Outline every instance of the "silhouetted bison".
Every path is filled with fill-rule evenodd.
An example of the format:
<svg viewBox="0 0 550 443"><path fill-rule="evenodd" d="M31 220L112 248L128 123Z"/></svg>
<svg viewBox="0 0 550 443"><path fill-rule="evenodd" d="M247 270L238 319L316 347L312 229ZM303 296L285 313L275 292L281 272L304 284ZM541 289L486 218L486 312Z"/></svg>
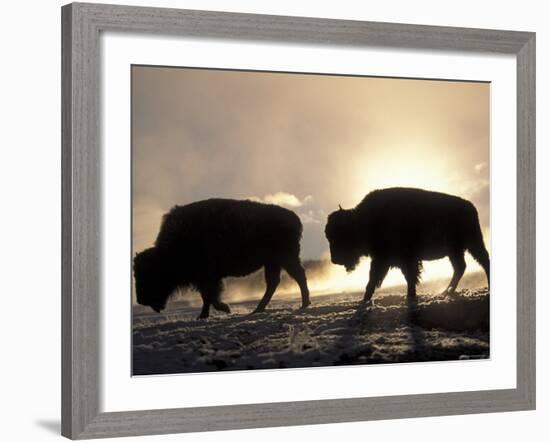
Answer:
<svg viewBox="0 0 550 443"><path fill-rule="evenodd" d="M259 203L247 200L210 199L175 207L163 217L161 228L154 246L139 253L134 259L134 273L138 303L149 306L158 312L164 308L170 295L178 288L190 287L199 291L202 297L203 305L199 318L208 318L210 304L219 311L230 312L229 306L221 301L222 279L229 276L245 276L264 267L267 288L255 312L263 312L279 284L281 268L299 283L303 309L310 304L305 272L299 258L302 227L300 220L294 212L275 205Z"/></svg>
<svg viewBox="0 0 550 443"><path fill-rule="evenodd" d="M370 256L372 260L369 278L365 293L365 300L369 300L380 285L391 267L399 267L407 280L407 296L414 299L422 265L422 260L434 260L448 256L455 272L445 292L454 292L465 270L464 251L468 250L473 257L481 264L489 281L490 263L488 253L484 245L476 209L471 202L455 196L411 188L391 188L371 192L355 208L348 210L341 209L330 214L325 230L326 236L330 244L331 259L334 264L344 265L348 271L353 270L358 263L361 256Z"/></svg>

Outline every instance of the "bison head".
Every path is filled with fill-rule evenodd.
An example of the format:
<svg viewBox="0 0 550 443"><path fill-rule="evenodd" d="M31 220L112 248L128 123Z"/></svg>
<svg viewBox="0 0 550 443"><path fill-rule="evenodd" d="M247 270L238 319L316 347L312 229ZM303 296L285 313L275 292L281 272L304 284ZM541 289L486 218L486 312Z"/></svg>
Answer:
<svg viewBox="0 0 550 443"><path fill-rule="evenodd" d="M331 259L332 263L345 266L346 270L349 272L355 269L361 257L355 236L355 227L353 221L353 217L352 210L345 210L340 207L339 210L330 214L325 229L325 234L330 246Z"/></svg>
<svg viewBox="0 0 550 443"><path fill-rule="evenodd" d="M157 249L153 247L145 250L137 254L134 259L134 271L136 294L138 303L142 305L149 306L155 311L158 312L165 308L168 299L174 289L168 270L164 263Z"/></svg>

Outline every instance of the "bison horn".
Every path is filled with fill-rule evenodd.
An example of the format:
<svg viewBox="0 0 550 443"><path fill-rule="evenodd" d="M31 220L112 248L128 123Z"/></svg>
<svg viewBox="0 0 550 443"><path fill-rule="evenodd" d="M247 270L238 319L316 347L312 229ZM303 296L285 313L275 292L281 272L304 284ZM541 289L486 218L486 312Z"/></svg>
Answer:
<svg viewBox="0 0 550 443"><path fill-rule="evenodd" d="M343 209L339 203L339 210L343 210Z"/></svg>

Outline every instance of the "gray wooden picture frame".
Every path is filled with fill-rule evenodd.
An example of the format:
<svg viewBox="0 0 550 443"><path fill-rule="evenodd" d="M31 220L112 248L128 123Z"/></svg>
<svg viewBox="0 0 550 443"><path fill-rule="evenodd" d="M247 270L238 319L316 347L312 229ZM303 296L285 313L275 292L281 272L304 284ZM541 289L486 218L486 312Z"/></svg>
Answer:
<svg viewBox="0 0 550 443"><path fill-rule="evenodd" d="M443 27L280 16L74 3L62 7L62 435L75 439L330 423L399 418L535 409L535 33L523 32ZM99 36L102 31L154 33L213 38L308 43L355 47L372 46L510 54L517 59L517 385L516 389L361 398L135 411L103 412L99 410L99 343L101 166L100 151L100 57Z"/></svg>

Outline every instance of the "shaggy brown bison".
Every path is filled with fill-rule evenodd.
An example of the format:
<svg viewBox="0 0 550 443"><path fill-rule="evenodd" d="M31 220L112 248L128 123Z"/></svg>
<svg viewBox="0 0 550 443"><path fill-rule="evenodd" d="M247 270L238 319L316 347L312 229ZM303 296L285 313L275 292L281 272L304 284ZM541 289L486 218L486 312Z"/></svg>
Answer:
<svg viewBox="0 0 550 443"><path fill-rule="evenodd" d="M247 200L210 199L175 207L163 217L161 227L154 246L137 254L134 259L134 272L137 302L159 312L164 309L170 295L178 288L194 288L200 292L203 302L203 306L199 318L208 318L210 305L219 311L230 312L229 306L221 301L222 279L229 276L245 276L264 267L267 288L255 311L260 313L267 306L279 283L281 270L285 269L300 287L303 309L310 304L305 272L301 264L299 255L302 224L294 212L275 205L259 203Z"/></svg>
<svg viewBox="0 0 550 443"><path fill-rule="evenodd" d="M476 208L471 202L455 196L413 188L391 188L370 192L355 208L348 210L341 209L329 215L325 233L330 245L331 259L334 264L344 265L348 271L353 270L362 256L370 256L372 260L369 278L364 297L366 301L370 300L376 288L380 286L391 266L400 268L407 282L407 295L411 298L416 297L416 285L419 280L423 260L434 260L448 256L455 272L445 292L454 292L466 268L464 253L467 249L483 268L489 282L490 268L489 255L484 245Z"/></svg>

